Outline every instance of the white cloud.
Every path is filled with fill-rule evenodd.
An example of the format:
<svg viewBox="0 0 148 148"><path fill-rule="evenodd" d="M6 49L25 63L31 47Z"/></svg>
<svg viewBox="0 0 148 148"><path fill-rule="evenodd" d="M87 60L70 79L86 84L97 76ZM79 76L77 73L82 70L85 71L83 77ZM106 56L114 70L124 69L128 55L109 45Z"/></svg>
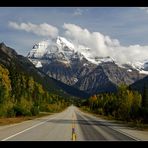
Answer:
<svg viewBox="0 0 148 148"><path fill-rule="evenodd" d="M83 11L82 9L78 8L74 11L73 15L75 16L79 16L82 15Z"/></svg>
<svg viewBox="0 0 148 148"><path fill-rule="evenodd" d="M53 38L55 38L58 34L58 29L55 27L49 24L45 23L39 24L39 25L28 22L29 23L21 23L19 24L15 22L9 22L9 26L12 28L16 29L17 30L23 30L27 32L31 32L39 36L47 36Z"/></svg>
<svg viewBox="0 0 148 148"><path fill-rule="evenodd" d="M75 44L76 45L80 44L81 45L89 47L91 49L91 53L95 56L110 56L118 61L118 62L123 63L138 61L148 59L148 46L133 45L129 46L121 46L118 40L116 39L112 39L108 36L106 36L102 34L99 32L91 32L88 30L84 28L81 28L81 27L74 24L67 24L65 23L63 27L66 31L65 30L65 35L72 40Z"/></svg>
<svg viewBox="0 0 148 148"><path fill-rule="evenodd" d="M108 50L107 48L108 46L111 47L119 46L120 44L118 40L116 39L112 39L108 36L104 36L104 35L98 32L92 32L92 33L87 30L88 29L83 29L80 27L76 25L72 24L64 24L64 29L66 29L65 33L67 37L71 38L75 44L80 44L84 46L86 46L94 50L91 51L94 52L95 55L96 53L101 55L102 56L106 56L108 54Z"/></svg>
<svg viewBox="0 0 148 148"><path fill-rule="evenodd" d="M114 49L113 48L113 52L109 54L113 57L118 61L121 63L123 63L132 62L132 63L136 61L142 61L146 59L148 59L148 46L132 45L130 46L121 46Z"/></svg>

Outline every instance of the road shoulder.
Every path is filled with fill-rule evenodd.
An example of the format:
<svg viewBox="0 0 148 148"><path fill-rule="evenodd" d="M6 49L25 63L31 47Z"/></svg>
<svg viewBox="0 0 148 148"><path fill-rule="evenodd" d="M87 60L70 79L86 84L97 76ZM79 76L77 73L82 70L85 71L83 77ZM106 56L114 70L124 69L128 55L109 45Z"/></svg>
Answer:
<svg viewBox="0 0 148 148"><path fill-rule="evenodd" d="M104 119L100 117L96 116L93 114L89 112L90 113L86 112L85 112L80 109L79 108L80 112L81 112L86 115L91 117L95 119L103 121L108 122L112 125L109 127L121 133L131 137L132 138L133 138L138 141L148 141L148 132L146 129L145 131L143 130L137 129L130 127L125 124L118 123L114 120L110 120Z"/></svg>

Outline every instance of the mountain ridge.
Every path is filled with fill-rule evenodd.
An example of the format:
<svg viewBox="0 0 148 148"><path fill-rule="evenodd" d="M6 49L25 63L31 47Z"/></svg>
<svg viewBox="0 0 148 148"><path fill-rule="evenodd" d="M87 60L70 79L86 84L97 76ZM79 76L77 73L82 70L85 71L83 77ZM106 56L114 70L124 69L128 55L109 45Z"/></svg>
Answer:
<svg viewBox="0 0 148 148"><path fill-rule="evenodd" d="M89 96L85 93L81 91L76 89L77 88L72 88L72 87L65 84L62 84L62 82L60 82L48 76L43 72L39 69L35 68L34 64L28 60L29 59L23 56L17 54L14 49L11 48L6 46L4 43L0 43L0 63L5 66L5 67L11 71L14 67L19 73L23 73L26 75L32 76L38 83L42 84L44 88L50 92L58 93L61 95L66 95L70 97L71 96L79 97L83 97L85 98Z"/></svg>

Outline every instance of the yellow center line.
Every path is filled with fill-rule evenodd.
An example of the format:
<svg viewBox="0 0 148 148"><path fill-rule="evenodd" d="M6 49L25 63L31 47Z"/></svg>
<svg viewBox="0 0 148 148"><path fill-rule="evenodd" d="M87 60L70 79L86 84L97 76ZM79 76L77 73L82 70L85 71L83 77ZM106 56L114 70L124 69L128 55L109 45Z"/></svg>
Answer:
<svg viewBox="0 0 148 148"><path fill-rule="evenodd" d="M76 141L76 137L75 128L76 130L75 125L75 117L73 112L72 117L72 141Z"/></svg>

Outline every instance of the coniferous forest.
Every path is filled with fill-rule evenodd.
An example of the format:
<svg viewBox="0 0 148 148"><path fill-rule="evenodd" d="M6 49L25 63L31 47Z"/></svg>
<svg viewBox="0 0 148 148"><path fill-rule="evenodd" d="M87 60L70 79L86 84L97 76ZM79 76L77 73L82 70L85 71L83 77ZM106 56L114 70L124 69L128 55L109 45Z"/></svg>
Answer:
<svg viewBox="0 0 148 148"><path fill-rule="evenodd" d="M129 121L135 122L146 123L148 122L148 117L147 119L148 113L148 89L145 84L144 87L142 94L137 91L131 90L131 88L123 84L121 85L120 85L117 92L113 93L103 93L96 95L91 96L88 100L84 100L82 104L82 108L88 111L98 114L106 116L111 117L114 119L130 122Z"/></svg>
<svg viewBox="0 0 148 148"><path fill-rule="evenodd" d="M26 116L26 115L30 116L39 114L40 111L52 112L56 112L62 110L69 105L69 102L67 101L62 97L53 93L50 93L44 90L41 84L37 83L33 78L33 77L25 75L13 70L12 68L11 71L10 71L4 67L5 66L0 65L0 117L5 117Z"/></svg>

